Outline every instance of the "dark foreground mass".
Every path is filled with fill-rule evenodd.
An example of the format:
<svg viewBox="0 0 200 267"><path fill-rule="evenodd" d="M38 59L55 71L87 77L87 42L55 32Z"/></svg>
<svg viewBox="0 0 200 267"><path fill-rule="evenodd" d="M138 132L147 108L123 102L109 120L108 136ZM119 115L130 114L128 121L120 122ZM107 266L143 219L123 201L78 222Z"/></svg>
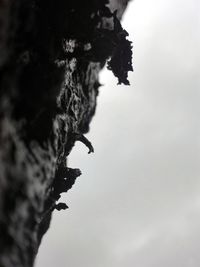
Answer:
<svg viewBox="0 0 200 267"><path fill-rule="evenodd" d="M83 136L89 129L89 124L95 112L98 89L100 85L98 81L98 73L108 60L108 67L118 79L118 83L128 84L127 73L132 70L131 61L131 44L126 38L128 34L121 26L119 19L128 1L113 1L109 4L106 0L90 0L86 1L76 0L47 0L21 0L17 1L4 0L0 2L0 267L32 267L42 237L48 228L53 210L67 209L66 203L59 203L60 194L69 190L81 173L79 169L72 169L67 166L66 160L76 141L81 141L88 147L89 153L93 151L92 143Z"/></svg>

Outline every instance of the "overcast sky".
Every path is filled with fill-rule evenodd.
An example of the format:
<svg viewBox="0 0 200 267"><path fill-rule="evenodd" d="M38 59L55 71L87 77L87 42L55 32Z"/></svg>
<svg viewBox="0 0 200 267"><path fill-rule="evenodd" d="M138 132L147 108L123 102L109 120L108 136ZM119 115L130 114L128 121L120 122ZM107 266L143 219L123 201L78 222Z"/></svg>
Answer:
<svg viewBox="0 0 200 267"><path fill-rule="evenodd" d="M102 72L101 81L105 86L101 87L96 114L91 125L91 130L88 137L95 147L95 154L87 155L87 149L81 144L77 143L69 159L69 166L81 168L83 174L64 199L70 208L66 211L54 212L53 220L49 231L43 240L35 267L54 267L58 266L65 267L200 267L200 112L200 0L135 0L130 5L124 17L123 25L128 31L133 42L134 50L133 60L135 72L130 75L131 87L117 86L117 81L108 70Z"/></svg>

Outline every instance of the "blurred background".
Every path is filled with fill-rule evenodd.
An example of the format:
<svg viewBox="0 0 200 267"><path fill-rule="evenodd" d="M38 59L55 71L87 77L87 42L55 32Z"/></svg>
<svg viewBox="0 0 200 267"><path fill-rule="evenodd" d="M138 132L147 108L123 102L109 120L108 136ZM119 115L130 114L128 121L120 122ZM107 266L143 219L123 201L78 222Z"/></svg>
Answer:
<svg viewBox="0 0 200 267"><path fill-rule="evenodd" d="M117 80L107 69L103 70L100 77L101 83L105 84L100 90L96 114L91 124L91 130L87 136L94 146L95 150L94 154L87 155L87 148L78 142L69 157L69 167L80 168L83 174L63 199L70 208L66 211L55 211L50 229L44 238L36 262L36 267L53 267L57 266L80 267L200 267L200 121L200 4L200 0L136 0L131 2L124 16L123 25L130 34L130 38L133 42L133 58L134 72L129 75L131 86L117 86Z"/></svg>

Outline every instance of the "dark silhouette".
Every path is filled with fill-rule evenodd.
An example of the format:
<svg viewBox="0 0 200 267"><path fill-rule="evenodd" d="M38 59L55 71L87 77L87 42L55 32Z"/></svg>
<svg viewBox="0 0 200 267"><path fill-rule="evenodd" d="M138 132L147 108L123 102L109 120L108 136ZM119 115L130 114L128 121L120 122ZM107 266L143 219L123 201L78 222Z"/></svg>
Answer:
<svg viewBox="0 0 200 267"><path fill-rule="evenodd" d="M68 208L65 203L59 203L60 194L69 190L81 173L79 169L72 169L67 166L66 159L76 141L81 141L88 147L89 153L93 151L92 143L83 136L89 129L89 124L95 112L99 84L98 79L98 73L109 59L108 66L121 83L128 84L127 73L131 68L131 43L126 39L127 33L120 25L119 19L128 1L111 1L110 7L107 0L47 0L0 0L0 162L0 267L29 267L33 265L42 237L49 227L52 211L55 209L60 210ZM118 13L114 11L115 4L118 9Z"/></svg>

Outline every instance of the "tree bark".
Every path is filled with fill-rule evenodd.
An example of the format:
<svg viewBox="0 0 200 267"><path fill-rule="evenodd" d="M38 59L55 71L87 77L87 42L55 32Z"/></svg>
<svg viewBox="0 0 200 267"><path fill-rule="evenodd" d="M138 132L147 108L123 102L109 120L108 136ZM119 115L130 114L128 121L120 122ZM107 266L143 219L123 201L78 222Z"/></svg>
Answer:
<svg viewBox="0 0 200 267"><path fill-rule="evenodd" d="M68 191L81 173L79 169L72 169L67 166L66 160L76 141L81 141L88 147L89 153L93 151L92 144L82 135L89 131L89 124L95 112L97 95L99 86L98 73L108 60L108 68L112 70L119 83L128 84L127 72L132 70L131 61L131 43L125 38L128 34L121 26L119 20L128 1L121 1L114 0L109 3L105 0L90 0L86 1L72 0L28 0L0 0L0 267L29 267L33 265L42 237L48 228L53 210L67 209L66 203L58 203L61 193ZM118 12L114 12L117 7Z"/></svg>

